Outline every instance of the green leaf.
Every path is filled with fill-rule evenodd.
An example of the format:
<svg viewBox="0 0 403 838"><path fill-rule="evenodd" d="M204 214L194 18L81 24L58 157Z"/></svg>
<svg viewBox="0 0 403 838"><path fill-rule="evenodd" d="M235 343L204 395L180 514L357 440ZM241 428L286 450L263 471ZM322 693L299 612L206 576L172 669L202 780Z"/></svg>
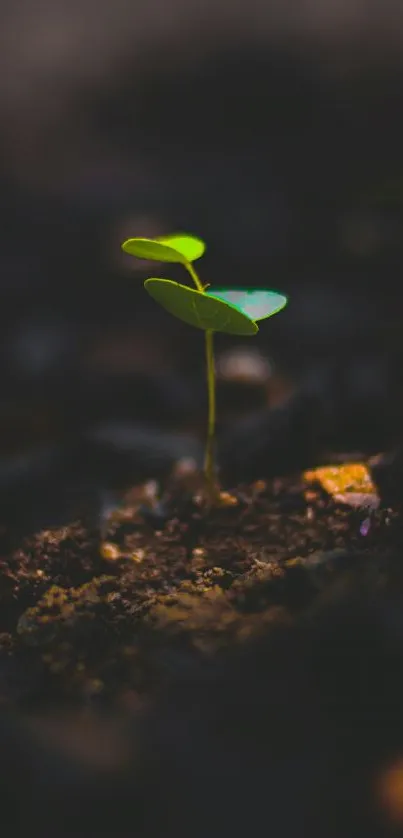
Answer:
<svg viewBox="0 0 403 838"><path fill-rule="evenodd" d="M286 296L273 291L265 290L231 289L209 289L206 293L231 304L255 321L263 319L271 316L283 309L286 305L288 300Z"/></svg>
<svg viewBox="0 0 403 838"><path fill-rule="evenodd" d="M187 234L172 234L172 235L160 237L156 241L170 247L182 255L185 261L192 262L200 258L204 253L206 249L206 245L204 241L197 237Z"/></svg>
<svg viewBox="0 0 403 838"><path fill-rule="evenodd" d="M234 306L216 297L212 294L208 294L170 280L155 278L145 280L144 286L150 295L169 312L190 325L201 329L240 335L255 335L258 331L258 326L253 320Z"/></svg>
<svg viewBox="0 0 403 838"><path fill-rule="evenodd" d="M181 263L192 262L201 257L205 251L206 245L202 240L190 235L184 234L174 234L174 235L159 237L155 239L141 238L132 238L125 241L122 245L122 249L126 252L141 259L168 262Z"/></svg>

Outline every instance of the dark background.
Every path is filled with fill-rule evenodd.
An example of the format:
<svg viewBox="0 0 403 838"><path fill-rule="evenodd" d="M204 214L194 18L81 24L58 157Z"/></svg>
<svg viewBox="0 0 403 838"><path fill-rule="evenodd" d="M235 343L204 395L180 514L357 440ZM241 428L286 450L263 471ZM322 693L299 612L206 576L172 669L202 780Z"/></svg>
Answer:
<svg viewBox="0 0 403 838"><path fill-rule="evenodd" d="M276 402L317 371L344 418L334 421L341 447L376 450L394 444L400 433L400 371L403 358L401 274L403 254L403 61L403 17L394 2L285 2L234 4L229 0L129 2L55 1L0 5L0 150L0 420L2 457L7 459L97 428L105 420L187 430L202 427L205 408L202 335L165 314L145 294L141 282L150 272L120 252L120 242L129 235L151 235L186 230L206 239L209 251L200 266L203 279L213 284L273 287L291 295L288 310L263 325L254 345L270 357L277 377ZM151 273L176 277L179 272L154 266ZM225 338L217 347L228 349L235 342ZM361 438L370 423L370 441Z"/></svg>
<svg viewBox="0 0 403 838"><path fill-rule="evenodd" d="M120 253L120 242L129 235L158 235L182 229L204 237L209 247L199 271L211 284L267 286L290 294L288 309L264 324L254 342L217 339L217 360L231 347L256 347L270 362L271 375L257 386L219 387L220 423L228 444L224 460L240 476L255 477L324 460L324 449L375 454L402 444L403 88L403 10L395 0L198 0L17 0L0 4L0 524L13 524L19 536L58 520L70 522L81 504L98 514L107 490L160 474L181 454L201 453L193 436L205 428L203 335L160 311L141 287L149 271ZM234 836L266 823L280 835L389 835L374 820L366 775L386 757L401 756L401 612L399 574L380 568L388 583L385 595L379 594L376 553L364 585L359 564L350 599L336 577L333 607L326 592L316 615L238 661L184 692L181 682L160 723L152 718L149 775L138 797L158 819L154 834L188 835L218 812L203 834L224 835L229 808ZM30 757L25 732L17 743L7 719L2 722L2 825L11 811L31 819L32 802L40 833L63 831L63 817L86 806L98 834L102 834L104 805L110 818L137 815L131 774L122 789L94 778L90 790L58 754ZM233 747L239 727L231 708L251 722L232 768ZM306 800L318 802L318 819L304 824ZM233 436L237 416L249 411L251 424ZM401 566L401 543L396 544L396 566ZM170 278L183 275L169 266ZM34 766L27 776L23 759ZM186 801L178 826L177 810Z"/></svg>

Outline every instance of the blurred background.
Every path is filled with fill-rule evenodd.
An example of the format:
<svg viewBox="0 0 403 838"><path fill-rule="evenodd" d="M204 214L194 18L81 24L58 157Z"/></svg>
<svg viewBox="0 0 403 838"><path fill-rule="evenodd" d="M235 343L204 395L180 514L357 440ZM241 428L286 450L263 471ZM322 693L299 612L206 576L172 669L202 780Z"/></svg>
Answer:
<svg viewBox="0 0 403 838"><path fill-rule="evenodd" d="M181 230L201 235L209 246L200 268L204 280L217 285L270 287L290 294L290 305L282 315L264 323L255 342L218 340L221 421L246 410L278 406L309 381L319 400L321 419L330 430L326 445L377 451L399 440L401 419L403 212L403 12L393 0L272 0L233 4L230 0L113 0L46 0L13 4L2 1L0 5L0 181L0 429L0 486L8 486L17 456L18 481L27 466L46 470L55 453L78 433L117 448L143 450L154 445L153 433L193 433L203 428L205 404L202 335L157 309L141 286L150 269L120 252L121 240L132 235L151 236ZM151 273L176 278L181 272L154 264ZM176 451L193 452L193 442L175 439Z"/></svg>
<svg viewBox="0 0 403 838"><path fill-rule="evenodd" d="M394 0L0 0L0 525L14 525L19 532L70 519L79 511L105 504L105 492L167 472L181 455L199 459L206 416L203 335L161 311L143 290L143 280L150 275L184 278L180 269L139 264L121 252L121 242L131 235L155 236L181 230L197 234L208 242L207 254L199 264L202 280L213 285L269 287L290 295L289 307L265 323L254 341L217 337L220 462L234 481L324 462L327 451L377 453L403 444L403 7ZM382 756L395 752L401 737L401 614L398 577L391 576L394 609L371 596L374 613L364 617L354 601L346 623L342 588L341 616L330 614L326 598L319 622L306 632L299 630L283 645L255 653L259 662L250 697L242 697L255 658L240 677L224 670L223 717L216 713L217 695L213 690L202 701L195 741L184 724L170 714L163 722L173 737L162 738L170 759L162 763L160 798L163 802L166 786L174 801L196 776L189 769L189 747L199 753L201 782L189 789L189 811L209 814L212 798L227 823L227 789L223 797L221 779L229 777L234 835L249 828L232 803L237 800L226 736L221 746L224 761L213 737L241 684L241 705L252 722L258 706L256 733L265 771L246 740L240 746L250 785L242 812L257 811L260 823L277 816L283 825L279 835L298 834L306 810L302 798L314 794L327 811L316 833L310 822L305 834L384 835L367 821L363 830L359 812L368 810L367 789L361 778L372 764L372 748ZM58 818L61 797L67 815L75 793L78 811L84 803L98 812L97 835L112 799L113 823L123 794L133 816L131 777L128 791L96 777L91 797L76 790L83 778L47 755L33 758L33 774L47 803L39 815ZM3 822L7 823L7 805L17 813L21 808L20 786L24 761L12 738L11 725L0 726L3 748ZM383 794L397 801L399 823L402 824L403 764L386 765ZM339 727L333 729L316 705L329 697L346 710L347 737L340 745ZM173 711L199 713L198 684ZM267 765L268 744L278 741L279 764ZM173 753L187 773L178 783L170 761ZM290 730L294 748L283 761L283 735ZM343 822L345 801L352 800L351 833ZM73 751L82 736L61 725ZM278 647L279 689L273 689L271 655L275 666ZM99 730L94 731L93 762L100 761ZM322 776L329 777L330 804L322 792ZM365 712L372 700L383 722ZM207 828L224 835L220 819ZM53 805L49 805L48 783L55 783ZM152 808L165 819L166 804ZM170 816L178 834L177 818L172 803ZM189 835L186 811L181 834ZM317 692L317 672L325 672Z"/></svg>

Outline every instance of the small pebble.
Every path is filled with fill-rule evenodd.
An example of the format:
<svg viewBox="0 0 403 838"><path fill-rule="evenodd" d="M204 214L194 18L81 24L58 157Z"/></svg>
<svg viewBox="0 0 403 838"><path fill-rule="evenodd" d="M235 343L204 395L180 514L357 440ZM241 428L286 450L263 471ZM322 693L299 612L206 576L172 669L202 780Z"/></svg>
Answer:
<svg viewBox="0 0 403 838"><path fill-rule="evenodd" d="M100 552L103 559L111 561L115 561L121 557L120 549L114 544L110 542L103 542L100 548Z"/></svg>
<svg viewBox="0 0 403 838"><path fill-rule="evenodd" d="M234 506L238 505L238 499L234 496L226 492L220 492L219 498L220 506L226 506L224 507Z"/></svg>

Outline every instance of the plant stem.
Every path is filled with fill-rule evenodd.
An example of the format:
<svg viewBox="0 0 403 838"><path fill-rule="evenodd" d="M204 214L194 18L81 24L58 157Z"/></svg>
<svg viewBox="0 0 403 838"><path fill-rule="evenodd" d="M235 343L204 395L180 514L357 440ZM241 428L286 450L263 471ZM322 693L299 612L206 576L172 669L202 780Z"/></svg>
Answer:
<svg viewBox="0 0 403 838"><path fill-rule="evenodd" d="M207 435L205 452L204 471L205 477L212 496L215 494L215 469L214 450L215 434L216 412L215 379L215 371L213 345L213 330L205 330L205 337L206 360L207 378L208 400L208 416ZM185 266L195 285L197 290L203 293L204 287L191 263L186 262Z"/></svg>
<svg viewBox="0 0 403 838"><path fill-rule="evenodd" d="M208 417L207 436L205 454L204 472L209 485L213 490L215 483L214 451L215 433L216 410L215 399L215 372L213 346L213 330L206 330L205 335L206 357L208 394Z"/></svg>
<svg viewBox="0 0 403 838"><path fill-rule="evenodd" d="M203 285L191 263L186 261L184 264L194 283L198 291L202 292L205 290L204 289Z"/></svg>

